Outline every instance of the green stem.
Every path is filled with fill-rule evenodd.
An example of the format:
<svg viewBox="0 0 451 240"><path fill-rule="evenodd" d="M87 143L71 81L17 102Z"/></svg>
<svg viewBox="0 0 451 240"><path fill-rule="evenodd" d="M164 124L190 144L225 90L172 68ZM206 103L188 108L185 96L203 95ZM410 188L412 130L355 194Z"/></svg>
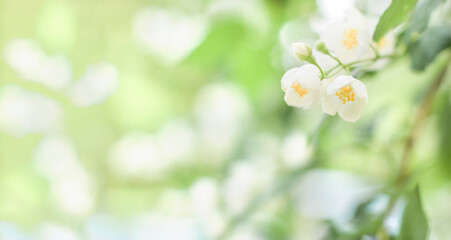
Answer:
<svg viewBox="0 0 451 240"><path fill-rule="evenodd" d="M407 188L409 180L411 176L411 155L414 145L426 118L430 111L432 104L434 98L440 86L444 79L448 66L449 61L445 61L444 65L436 76L434 80L429 87L426 93L422 99L419 107L412 124L408 138L404 147L403 154L401 160L401 164L395 181L394 190L390 197L390 200L385 211L383 213L381 217L382 220L386 218L390 213L395 205L400 196L402 196ZM379 228L380 230L382 227L383 221L381 220Z"/></svg>
<svg viewBox="0 0 451 240"><path fill-rule="evenodd" d="M332 74L327 76L327 78L333 77L334 76L340 72L341 72L341 69Z"/></svg>
<svg viewBox="0 0 451 240"><path fill-rule="evenodd" d="M322 78L320 79L324 79L325 77L325 75L321 67L315 62L313 64L318 68L321 73Z"/></svg>
<svg viewBox="0 0 451 240"><path fill-rule="evenodd" d="M370 46L375 54L375 56L377 59L380 55L378 49L372 44L370 44Z"/></svg>
<svg viewBox="0 0 451 240"><path fill-rule="evenodd" d="M446 73L449 62L446 62L429 87L424 97L423 98L412 124L410 132L406 142L401 160L401 164L396 181L396 185L402 185L406 183L409 177L410 165L410 159L411 152L421 129L423 128L424 121L427 116L429 112L434 98L437 91L443 80Z"/></svg>
<svg viewBox="0 0 451 240"><path fill-rule="evenodd" d="M376 57L368 59L359 60L345 64L342 63L336 58L331 55L329 55L337 61L338 61L338 64L327 71L326 70L324 77L322 78L329 78L335 75L341 71L338 71L331 75L329 75L332 71L340 67L346 71L348 74L349 72L349 68L354 67L352 66L356 64L367 63L365 62L371 63L376 61L382 58L390 58L395 57L397 56L392 54L390 55L382 55L376 54Z"/></svg>
<svg viewBox="0 0 451 240"><path fill-rule="evenodd" d="M341 66L342 65L338 64L337 65L325 72L326 76L330 75L328 74L330 73L337 68Z"/></svg>
<svg viewBox="0 0 451 240"><path fill-rule="evenodd" d="M338 65L343 66L344 64L336 57L329 53L328 54L329 56L336 61L337 61Z"/></svg>

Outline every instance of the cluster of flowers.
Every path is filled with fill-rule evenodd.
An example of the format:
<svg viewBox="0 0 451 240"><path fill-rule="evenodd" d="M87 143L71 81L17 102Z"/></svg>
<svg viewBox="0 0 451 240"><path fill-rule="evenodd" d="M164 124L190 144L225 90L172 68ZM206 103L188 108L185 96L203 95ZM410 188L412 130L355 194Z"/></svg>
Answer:
<svg viewBox="0 0 451 240"><path fill-rule="evenodd" d="M292 43L292 49L298 60L308 62L299 68L293 68L287 71L282 78L281 83L282 89L285 93L284 100L290 106L307 109L321 99L323 112L334 116L337 112L341 118L349 122L354 122L358 120L368 100L367 90L364 83L352 76L360 68L375 70L380 68L387 63L387 58L393 53L395 45L395 36L393 32L389 33L376 43L371 40L376 25L376 21L367 20L357 9L351 8L344 11L344 16L326 25L320 32L320 41L316 43L314 51L309 45L302 42Z"/></svg>

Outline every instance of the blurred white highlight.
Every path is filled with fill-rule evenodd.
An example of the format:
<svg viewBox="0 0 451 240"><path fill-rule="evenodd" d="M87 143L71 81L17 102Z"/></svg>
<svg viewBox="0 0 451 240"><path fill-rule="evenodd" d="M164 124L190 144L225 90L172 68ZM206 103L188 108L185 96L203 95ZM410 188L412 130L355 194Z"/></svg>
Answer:
<svg viewBox="0 0 451 240"><path fill-rule="evenodd" d="M18 75L22 79L39 83L44 85L54 90L63 90L69 85L73 78L72 67L70 61L66 58L62 56L47 56L41 49L38 43L28 39L12 39L5 45L4 54L5 60Z"/></svg>
<svg viewBox="0 0 451 240"><path fill-rule="evenodd" d="M239 161L232 166L223 187L224 199L227 210L232 215L238 214L244 211L258 194L272 186L271 184L273 177L271 170L256 164L255 162L247 161Z"/></svg>
<svg viewBox="0 0 451 240"><path fill-rule="evenodd" d="M198 124L200 137L200 143L203 147L204 152L212 163L221 163L228 157L231 152L239 143L239 139L242 137L251 117L251 109L244 93L239 87L230 83L213 83L202 88L199 92L196 99L195 112Z"/></svg>
<svg viewBox="0 0 451 240"><path fill-rule="evenodd" d="M109 63L98 63L87 67L85 72L81 79L74 83L69 91L69 97L71 98L75 105L83 107L89 106L102 103L109 97L116 92L119 83L119 74L115 66Z"/></svg>
<svg viewBox="0 0 451 240"><path fill-rule="evenodd" d="M110 153L109 164L113 172L118 175L123 177L130 178L156 179L163 175L163 171L166 167L166 163L162 161L161 153L154 136L142 133L131 133L119 140L113 147Z"/></svg>
<svg viewBox="0 0 451 240"><path fill-rule="evenodd" d="M290 169L295 168L301 167L307 164L309 159L311 155L311 148L308 147L307 137L303 132L296 131L289 134L283 141L281 149L282 161L285 166Z"/></svg>
<svg viewBox="0 0 451 240"><path fill-rule="evenodd" d="M38 229L37 238L39 240L80 240L80 239L74 231L64 226L52 223L45 223Z"/></svg>
<svg viewBox="0 0 451 240"><path fill-rule="evenodd" d="M53 131L62 127L63 114L63 110L59 103L40 94L27 91L18 86L12 85L7 85L0 90L0 129L17 137L21 137L27 134L34 133L44 133Z"/></svg>
<svg viewBox="0 0 451 240"><path fill-rule="evenodd" d="M182 162L186 163L187 161L191 160L194 152L196 142L196 138L195 133L192 127L188 121L181 119L171 121L165 124L160 128L156 134L156 139L158 143L161 150L162 158L167 162L171 163Z"/></svg>
<svg viewBox="0 0 451 240"><path fill-rule="evenodd" d="M193 220L185 217L174 216L157 214L158 213L150 213L152 214L145 215L139 218L133 225L131 232L130 240L148 240L149 238L157 240L173 240L177 239L190 240L197 240L201 239L200 234Z"/></svg>
<svg viewBox="0 0 451 240"><path fill-rule="evenodd" d="M18 74L22 78L26 80L32 81L36 80L35 77L39 75L40 68L43 61L45 57L45 55L38 44L31 40L25 39L14 39L5 44L4 56L5 60Z"/></svg>
<svg viewBox="0 0 451 240"><path fill-rule="evenodd" d="M314 170L307 173L300 181L295 193L299 212L308 217L316 219L329 219L339 223L345 222L351 218L355 207L360 203L370 198L375 188L362 178L344 172L329 170Z"/></svg>
<svg viewBox="0 0 451 240"><path fill-rule="evenodd" d="M52 196L57 205L65 212L73 216L86 216L92 212L95 204L96 186L91 178L80 163L77 154L75 147L67 137L50 135L45 137L37 147L33 156L33 160L37 171L47 178L51 184Z"/></svg>
<svg viewBox="0 0 451 240"><path fill-rule="evenodd" d="M133 34L137 41L143 45L149 52L157 57L164 62L170 64L176 63L182 60L190 54L204 39L207 31L207 23L201 16L191 16L180 14L176 12L158 8L148 7L137 12L133 20Z"/></svg>
<svg viewBox="0 0 451 240"><path fill-rule="evenodd" d="M31 240L31 238L26 235L18 226L13 223L0 222L0 239L5 240Z"/></svg>

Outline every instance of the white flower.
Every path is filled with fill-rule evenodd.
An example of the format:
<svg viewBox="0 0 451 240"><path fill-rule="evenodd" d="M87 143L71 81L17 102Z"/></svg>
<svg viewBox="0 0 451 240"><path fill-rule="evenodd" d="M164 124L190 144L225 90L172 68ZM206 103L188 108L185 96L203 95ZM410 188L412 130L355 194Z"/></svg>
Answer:
<svg viewBox="0 0 451 240"><path fill-rule="evenodd" d="M313 56L315 59L320 68L325 72L329 71L330 70L335 67L338 63L338 62L331 57L330 56L318 51L313 51Z"/></svg>
<svg viewBox="0 0 451 240"><path fill-rule="evenodd" d="M311 47L307 44L302 42L296 42L292 43L292 49L295 56L297 58L302 61L303 61L307 58L308 58L312 55L312 51Z"/></svg>
<svg viewBox="0 0 451 240"><path fill-rule="evenodd" d="M376 49L381 56L393 54L395 50L396 40L396 31L390 31L377 42L372 42L373 47ZM369 66L368 65L367 69L372 70L377 70L382 68L391 60L387 58L381 58ZM367 22L369 27L370 35L370 39L373 39L373 35L376 28L378 22L378 18L369 18ZM375 51L371 48L366 51L368 52L362 58L366 59L370 59L376 57Z"/></svg>
<svg viewBox="0 0 451 240"><path fill-rule="evenodd" d="M395 49L396 40L396 36L394 32L395 31L390 31L375 44L377 44L377 48L379 52L380 55L386 55L393 54Z"/></svg>
<svg viewBox="0 0 451 240"><path fill-rule="evenodd" d="M355 8L350 8L344 11L344 16L343 18L332 22L324 27L320 33L320 38L332 54L341 60L345 64L359 59L368 51L370 44L370 37L365 17Z"/></svg>
<svg viewBox="0 0 451 240"><path fill-rule="evenodd" d="M321 85L320 83L321 75L317 67L311 64L308 64L301 67L288 70L283 76L281 81L282 89L285 93L284 99L287 105L295 107L302 108L306 109L312 106L315 102L319 100L320 94Z"/></svg>
<svg viewBox="0 0 451 240"><path fill-rule="evenodd" d="M376 43L374 43L374 44L378 50L381 56L393 54L395 49L396 40L396 36L394 32L390 31ZM367 68L367 69L372 70L377 70L382 68L389 63L390 59L388 58L383 58L379 59ZM374 51L371 50L372 54L371 56L374 57Z"/></svg>
<svg viewBox="0 0 451 240"><path fill-rule="evenodd" d="M331 115L335 115L338 111L339 116L344 120L350 122L354 122L359 119L364 107L368 102L367 90L364 84L360 81L356 79L351 76L339 76L334 80L324 83L327 84L327 92L324 94L322 103L323 111L324 112Z"/></svg>

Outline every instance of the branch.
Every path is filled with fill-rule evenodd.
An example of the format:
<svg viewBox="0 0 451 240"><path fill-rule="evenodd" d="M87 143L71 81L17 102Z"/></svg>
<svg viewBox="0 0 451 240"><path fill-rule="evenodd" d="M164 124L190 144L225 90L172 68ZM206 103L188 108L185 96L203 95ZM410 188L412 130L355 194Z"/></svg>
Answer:
<svg viewBox="0 0 451 240"><path fill-rule="evenodd" d="M401 163L396 181L396 186L401 186L405 184L409 177L411 152L416 141L420 131L424 125L424 121L430 111L432 104L434 98L440 86L444 79L448 66L448 62L446 62L433 81L429 87L426 93L421 102L412 124L409 135L406 142L401 160Z"/></svg>

